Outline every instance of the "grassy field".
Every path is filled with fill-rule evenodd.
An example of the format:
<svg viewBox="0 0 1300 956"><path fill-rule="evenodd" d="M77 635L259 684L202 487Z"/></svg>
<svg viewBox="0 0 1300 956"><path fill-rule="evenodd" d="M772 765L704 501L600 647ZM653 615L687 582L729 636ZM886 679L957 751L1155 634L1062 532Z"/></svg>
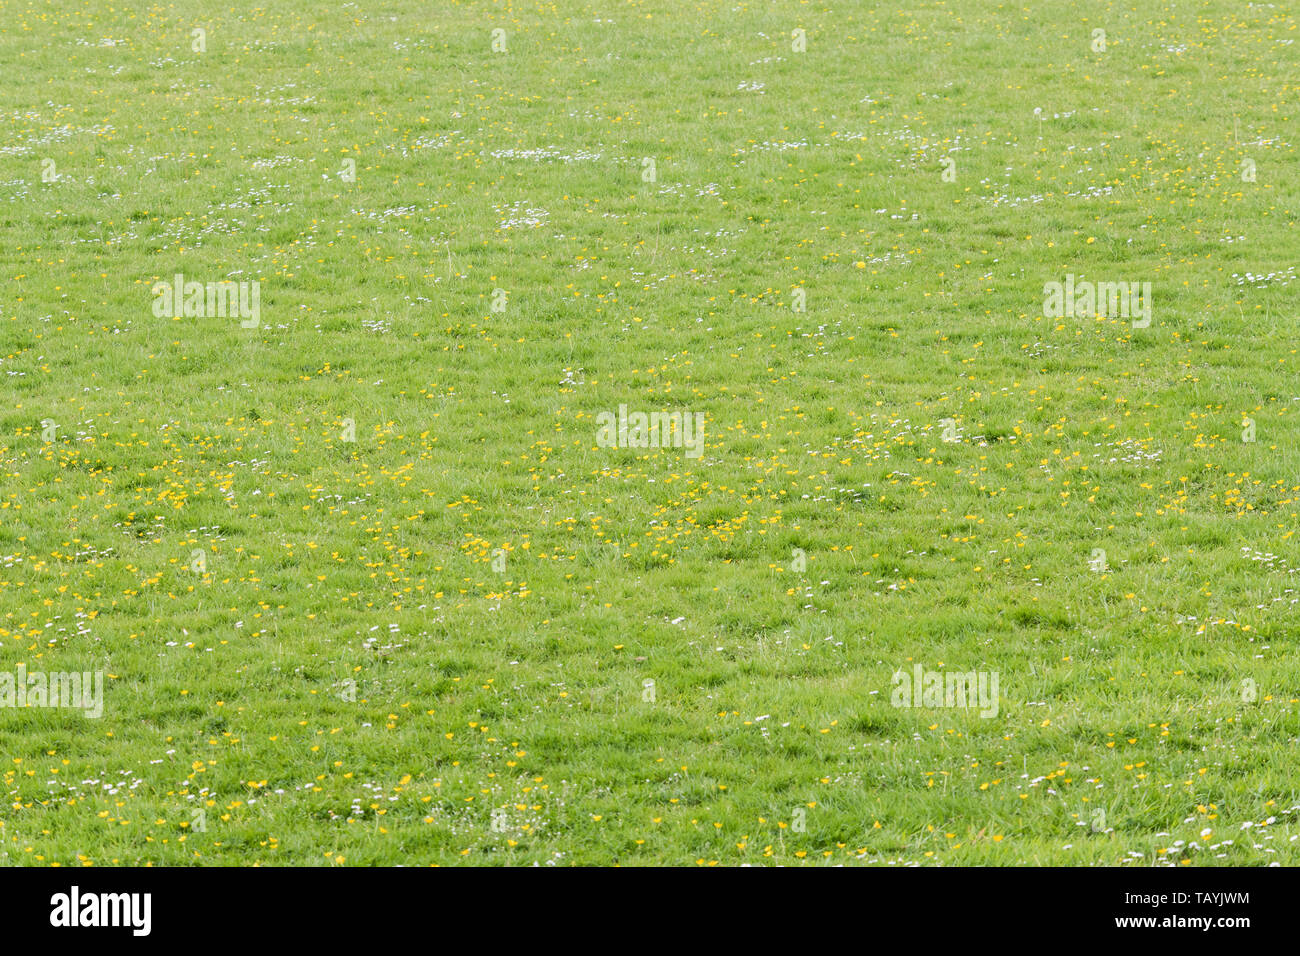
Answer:
<svg viewBox="0 0 1300 956"><path fill-rule="evenodd" d="M1282 2L915 3L638 1L110 4L0 1L0 383L0 673L103 673L102 716L63 706L0 706L0 859L12 865L841 864L1289 865L1298 862L1300 357L1296 340L1300 13ZM702 446L608 447L599 422L619 409L703 416ZM1148 282L1149 323L1106 309L1054 316L1045 287L1066 282ZM997 681L994 707L897 696L917 667ZM244 282L257 307L237 314L159 306L175 275L190 283Z"/></svg>

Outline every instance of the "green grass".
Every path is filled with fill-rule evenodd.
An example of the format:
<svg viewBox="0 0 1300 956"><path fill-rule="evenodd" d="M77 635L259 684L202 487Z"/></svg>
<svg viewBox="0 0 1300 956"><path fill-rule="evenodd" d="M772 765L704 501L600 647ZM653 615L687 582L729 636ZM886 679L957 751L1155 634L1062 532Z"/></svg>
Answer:
<svg viewBox="0 0 1300 956"><path fill-rule="evenodd" d="M1296 328L1298 20L1286 5L995 3L712 2L418 3L109 6L1 3L0 127L0 669L106 671L103 718L52 708L4 709L0 859L28 865L857 864L1257 865L1295 862L1300 472ZM890 706L891 675L914 666L999 673L1000 713ZM222 317L155 318L150 286L179 272L196 281L259 280L261 327ZM1043 316L1043 285L1066 277L1153 283L1154 321ZM618 408L705 413L705 450L598 448L596 415Z"/></svg>

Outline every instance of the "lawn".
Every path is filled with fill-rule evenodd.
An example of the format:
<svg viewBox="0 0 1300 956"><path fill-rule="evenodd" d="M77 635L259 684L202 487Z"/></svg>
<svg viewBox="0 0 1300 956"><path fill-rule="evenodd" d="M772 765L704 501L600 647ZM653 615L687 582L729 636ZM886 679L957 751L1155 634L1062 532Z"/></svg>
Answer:
<svg viewBox="0 0 1300 956"><path fill-rule="evenodd" d="M0 0L0 445L0 860L11 865L1289 865L1300 862L1300 662L1298 253L1300 13L1286 3L1046 3L654 0L113 5ZM102 714L18 695L30 675L101 674Z"/></svg>

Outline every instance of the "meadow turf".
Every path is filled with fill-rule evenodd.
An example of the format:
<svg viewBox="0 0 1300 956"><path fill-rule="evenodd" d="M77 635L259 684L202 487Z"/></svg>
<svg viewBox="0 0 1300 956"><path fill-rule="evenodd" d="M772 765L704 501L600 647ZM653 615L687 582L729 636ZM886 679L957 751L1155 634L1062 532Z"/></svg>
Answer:
<svg viewBox="0 0 1300 956"><path fill-rule="evenodd" d="M0 671L104 671L103 714L0 706L0 860L15 865L846 864L1293 865L1298 851L1300 366L1296 334L1300 12L1287 3L746 2L739 0L120 4L0 2ZM1152 319L1044 315L1044 284L1067 277L1152 283ZM704 413L703 452L600 446L597 415L618 409ZM892 706L893 677L914 668L998 674L999 710ZM260 283L260 319L156 316L153 285L185 279Z"/></svg>

